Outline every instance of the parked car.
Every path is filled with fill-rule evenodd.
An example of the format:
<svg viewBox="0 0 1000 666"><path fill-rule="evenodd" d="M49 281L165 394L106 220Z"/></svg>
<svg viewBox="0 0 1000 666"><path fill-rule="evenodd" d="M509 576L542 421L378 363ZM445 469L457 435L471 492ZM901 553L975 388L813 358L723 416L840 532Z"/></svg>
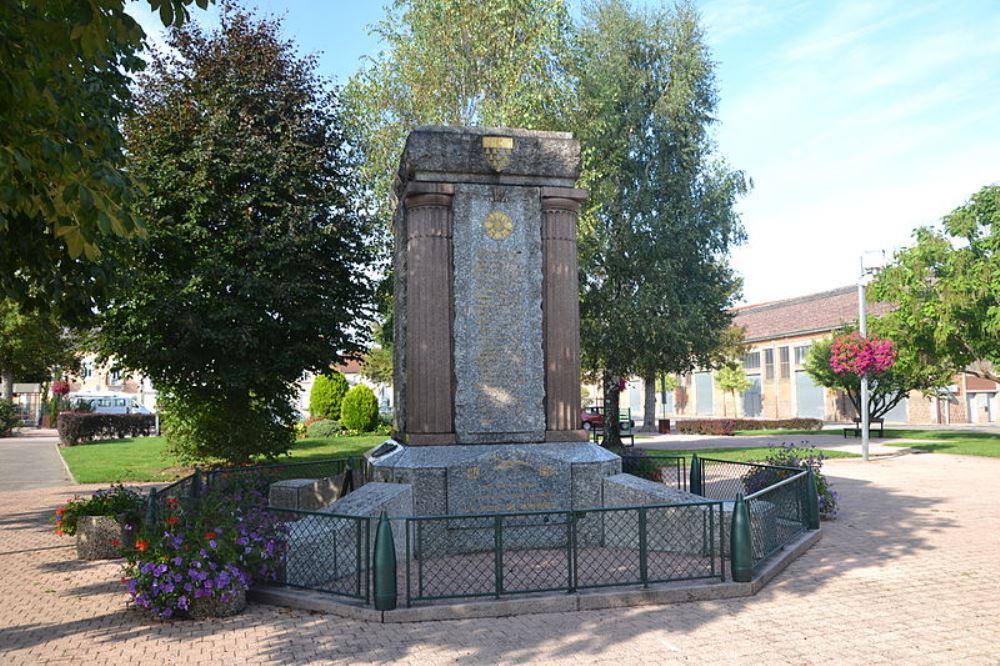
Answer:
<svg viewBox="0 0 1000 666"><path fill-rule="evenodd" d="M95 413L108 414L152 414L151 410L139 403L132 394L116 393L88 393L80 392L67 394L67 398L70 404L74 406L84 403Z"/></svg>
<svg viewBox="0 0 1000 666"><path fill-rule="evenodd" d="M599 406L591 406L582 409L580 415L583 429L588 432L595 429L599 429L603 427L604 419L603 407ZM630 415L630 410L626 409L621 409L619 415L622 424L628 423L629 430L634 428L635 424Z"/></svg>

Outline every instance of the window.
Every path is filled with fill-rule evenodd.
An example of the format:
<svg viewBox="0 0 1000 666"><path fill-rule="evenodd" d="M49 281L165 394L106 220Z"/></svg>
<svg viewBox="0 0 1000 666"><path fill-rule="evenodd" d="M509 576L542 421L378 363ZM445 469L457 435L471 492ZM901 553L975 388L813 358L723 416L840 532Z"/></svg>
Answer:
<svg viewBox="0 0 1000 666"><path fill-rule="evenodd" d="M795 363L796 367L800 367L804 365L807 355L811 345L804 345L795 347Z"/></svg>
<svg viewBox="0 0 1000 666"><path fill-rule="evenodd" d="M113 385L121 385L121 370L112 370L109 374L108 384Z"/></svg>
<svg viewBox="0 0 1000 666"><path fill-rule="evenodd" d="M779 349L780 363L780 378L785 379L790 378L790 358L789 347L786 346Z"/></svg>
<svg viewBox="0 0 1000 666"><path fill-rule="evenodd" d="M743 365L746 370L760 370L760 352L753 352L745 355L743 359Z"/></svg>
<svg viewBox="0 0 1000 666"><path fill-rule="evenodd" d="M774 349L764 349L764 372L766 380L773 380L774 376Z"/></svg>

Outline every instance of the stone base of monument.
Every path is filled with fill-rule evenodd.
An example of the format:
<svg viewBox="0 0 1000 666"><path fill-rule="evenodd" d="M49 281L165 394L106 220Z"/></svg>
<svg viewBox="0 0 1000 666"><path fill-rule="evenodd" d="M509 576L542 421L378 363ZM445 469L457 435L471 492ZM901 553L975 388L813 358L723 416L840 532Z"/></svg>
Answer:
<svg viewBox="0 0 1000 666"><path fill-rule="evenodd" d="M350 517L364 517L377 518L383 510L390 516L410 516L413 511L413 494L410 486L403 484L369 483L317 512L325 515L309 515L289 523L284 582L297 586L338 591L350 586L360 567L364 568L364 561L359 561L358 544L359 536L364 539L365 521L354 520ZM405 559L405 524L403 520L391 520L398 560ZM375 529L368 529L367 533L372 549L374 545Z"/></svg>

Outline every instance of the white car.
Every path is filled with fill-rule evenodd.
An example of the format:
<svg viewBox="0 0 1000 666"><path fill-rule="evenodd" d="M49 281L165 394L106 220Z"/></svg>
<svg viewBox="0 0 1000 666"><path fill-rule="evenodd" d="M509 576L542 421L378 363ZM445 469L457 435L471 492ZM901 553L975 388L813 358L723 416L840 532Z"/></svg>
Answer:
<svg viewBox="0 0 1000 666"><path fill-rule="evenodd" d="M109 414L152 414L151 410L141 404L131 394L103 393L71 393L66 396L71 405L82 403L88 403L94 413Z"/></svg>

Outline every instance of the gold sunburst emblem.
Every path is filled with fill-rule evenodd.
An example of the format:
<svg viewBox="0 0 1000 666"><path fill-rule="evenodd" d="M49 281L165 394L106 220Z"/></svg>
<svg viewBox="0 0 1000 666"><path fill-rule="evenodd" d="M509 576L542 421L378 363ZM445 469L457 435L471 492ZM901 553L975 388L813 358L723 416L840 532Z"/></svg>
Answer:
<svg viewBox="0 0 1000 666"><path fill-rule="evenodd" d="M509 165L514 146L514 141L513 137L494 136L483 136L482 143L486 160L494 171L500 172L506 169Z"/></svg>
<svg viewBox="0 0 1000 666"><path fill-rule="evenodd" d="M494 211L488 214L483 224L484 231L489 237L495 240L503 240L507 238L511 235L513 228L513 222L510 216L505 213L498 211Z"/></svg>

